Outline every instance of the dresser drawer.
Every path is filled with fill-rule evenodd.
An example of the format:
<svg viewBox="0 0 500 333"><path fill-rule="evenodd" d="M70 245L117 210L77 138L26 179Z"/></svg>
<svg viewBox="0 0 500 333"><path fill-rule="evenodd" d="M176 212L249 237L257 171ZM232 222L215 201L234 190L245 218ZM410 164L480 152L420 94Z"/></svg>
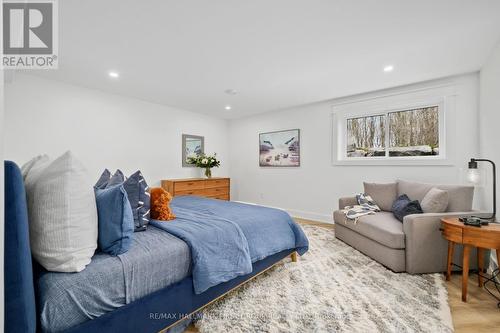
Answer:
<svg viewBox="0 0 500 333"><path fill-rule="evenodd" d="M229 193L229 188L227 187L216 187L214 188L209 188L205 189L205 195L209 196L228 195Z"/></svg>
<svg viewBox="0 0 500 333"><path fill-rule="evenodd" d="M174 192L174 196L192 195L199 196L205 196L207 195L204 189L192 189L190 190L186 190L178 191Z"/></svg>
<svg viewBox="0 0 500 333"><path fill-rule="evenodd" d="M224 200L229 201L229 194L224 194L226 195L209 196L209 198L221 200Z"/></svg>
<svg viewBox="0 0 500 333"><path fill-rule="evenodd" d="M224 187L229 187L229 179L212 179L210 180L205 180L205 188L209 188Z"/></svg>
<svg viewBox="0 0 500 333"><path fill-rule="evenodd" d="M176 194L181 191L185 191L200 190L204 189L204 181L183 181L179 182L175 182L174 189L174 191Z"/></svg>

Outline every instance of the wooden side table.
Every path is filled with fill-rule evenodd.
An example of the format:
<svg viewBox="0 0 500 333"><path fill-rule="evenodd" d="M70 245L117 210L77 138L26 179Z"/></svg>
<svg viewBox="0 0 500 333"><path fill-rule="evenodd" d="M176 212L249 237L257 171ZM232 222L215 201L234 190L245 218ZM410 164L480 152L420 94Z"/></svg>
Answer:
<svg viewBox="0 0 500 333"><path fill-rule="evenodd" d="M448 240L447 272L446 279L448 282L450 279L454 249L454 244L463 244L462 301L466 303L467 295L467 286L469 270L469 259L471 247L477 247L478 270L482 273L484 268L484 249L495 249L498 258L500 258L500 224L491 223L487 226L477 227L465 225L456 218L445 218L441 220L442 222L442 234L444 238ZM483 286L483 279L479 274L478 281L479 288Z"/></svg>

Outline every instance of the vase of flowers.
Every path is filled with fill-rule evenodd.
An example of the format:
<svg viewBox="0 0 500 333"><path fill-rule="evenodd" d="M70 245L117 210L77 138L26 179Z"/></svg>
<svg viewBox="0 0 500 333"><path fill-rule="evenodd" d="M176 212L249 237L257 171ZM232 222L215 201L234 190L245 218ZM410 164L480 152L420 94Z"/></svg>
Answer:
<svg viewBox="0 0 500 333"><path fill-rule="evenodd" d="M204 173L207 178L211 178L211 169L214 167L219 167L220 165L220 161L216 159L216 154L212 155L211 155L200 154L195 157L189 157L188 162L189 163L194 165L197 167L205 169Z"/></svg>

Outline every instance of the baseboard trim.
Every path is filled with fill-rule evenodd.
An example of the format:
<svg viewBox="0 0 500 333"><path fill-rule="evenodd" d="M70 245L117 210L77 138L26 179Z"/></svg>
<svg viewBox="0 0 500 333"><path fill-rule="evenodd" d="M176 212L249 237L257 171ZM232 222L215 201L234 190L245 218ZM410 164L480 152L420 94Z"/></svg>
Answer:
<svg viewBox="0 0 500 333"><path fill-rule="evenodd" d="M303 219L326 223L330 224L334 224L333 217L330 215L323 214L298 210L282 208L283 207L278 207L266 205L265 206L272 208L283 210L290 214L293 217L301 218ZM253 205L263 205L256 203L243 201L239 200L235 200L235 202L238 202Z"/></svg>

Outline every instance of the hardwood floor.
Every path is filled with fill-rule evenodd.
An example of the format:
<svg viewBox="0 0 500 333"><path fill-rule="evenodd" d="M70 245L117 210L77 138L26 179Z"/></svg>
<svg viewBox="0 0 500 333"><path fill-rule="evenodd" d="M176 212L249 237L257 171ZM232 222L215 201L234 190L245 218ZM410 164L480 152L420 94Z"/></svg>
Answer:
<svg viewBox="0 0 500 333"><path fill-rule="evenodd" d="M461 274L454 273L450 281L446 283L454 328L456 333L489 333L500 332L500 310L497 306L497 301L486 292L483 288L479 288L477 284L477 275L470 275L468 285L468 300L465 304L461 299ZM334 225L305 219L295 218L298 223L308 225L313 225L329 229L334 229ZM192 324L186 332L189 333L197 333L198 331Z"/></svg>
<svg viewBox="0 0 500 333"><path fill-rule="evenodd" d="M461 283L462 281L460 272L452 275L451 280L446 283L449 297L449 303L451 310L454 327L456 333L465 333L472 332L476 333L485 332L500 332L500 310L497 306L497 301L492 297L482 288L478 287L477 280L477 275L473 275L469 276L468 285L468 294L466 303L462 302L461 297ZM489 288L495 288L491 284Z"/></svg>

